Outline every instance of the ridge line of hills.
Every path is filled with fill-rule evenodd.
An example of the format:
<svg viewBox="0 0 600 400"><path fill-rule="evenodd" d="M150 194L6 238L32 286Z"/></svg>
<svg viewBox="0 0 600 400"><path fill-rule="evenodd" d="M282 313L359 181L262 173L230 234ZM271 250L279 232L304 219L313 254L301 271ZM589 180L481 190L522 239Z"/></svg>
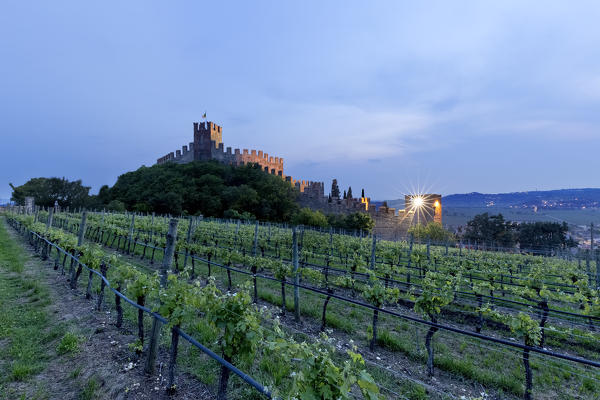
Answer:
<svg viewBox="0 0 600 400"><path fill-rule="evenodd" d="M600 208L600 188L579 188L577 189L564 189L540 191L532 191L488 194L476 192L461 194L454 194L443 196L443 207L498 207L521 208L568 209L577 209ZM389 207L404 208L404 199L387 200Z"/></svg>

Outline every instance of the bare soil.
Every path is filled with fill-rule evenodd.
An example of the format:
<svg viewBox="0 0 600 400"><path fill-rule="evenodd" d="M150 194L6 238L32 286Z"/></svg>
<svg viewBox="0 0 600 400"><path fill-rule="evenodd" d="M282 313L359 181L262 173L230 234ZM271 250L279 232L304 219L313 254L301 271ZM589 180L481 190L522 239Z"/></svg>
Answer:
<svg viewBox="0 0 600 400"><path fill-rule="evenodd" d="M71 330L83 338L77 353L64 355L53 354L44 371L23 382L14 382L9 384L10 391L22 394L24 399L39 398L68 400L85 398L93 399L210 399L214 397L209 388L191 376L184 374L177 376L177 391L169 396L166 392L167 386L166 372L168 363L168 349L161 349L158 355L155 375L149 376L144 373L145 352L138 356L127 344L135 342L137 338L131 331L116 329L114 312L104 310L99 312L95 310L96 299L87 300L81 291L70 289L65 275L53 270L51 261L44 262L32 252L31 247L9 227L5 225L12 238L23 245L27 250L27 258L24 272L38 278L40 283L49 289L52 302L48 308L55 317L57 322L69 325Z"/></svg>

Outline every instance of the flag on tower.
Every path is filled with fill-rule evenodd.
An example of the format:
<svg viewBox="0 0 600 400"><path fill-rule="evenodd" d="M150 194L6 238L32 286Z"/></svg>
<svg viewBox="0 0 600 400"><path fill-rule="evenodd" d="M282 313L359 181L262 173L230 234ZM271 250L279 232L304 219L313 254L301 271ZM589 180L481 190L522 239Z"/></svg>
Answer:
<svg viewBox="0 0 600 400"><path fill-rule="evenodd" d="M204 114L202 116L203 119L206 119L206 112L204 112Z"/></svg>

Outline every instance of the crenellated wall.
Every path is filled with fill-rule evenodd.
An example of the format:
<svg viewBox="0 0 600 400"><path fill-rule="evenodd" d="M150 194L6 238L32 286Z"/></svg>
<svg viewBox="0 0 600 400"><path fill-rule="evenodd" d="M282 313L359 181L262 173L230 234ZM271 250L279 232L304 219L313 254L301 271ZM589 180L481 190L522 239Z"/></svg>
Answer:
<svg viewBox="0 0 600 400"><path fill-rule="evenodd" d="M193 123L194 131L194 141L187 146L183 146L182 150L178 150L174 153L172 152L156 160L158 165L168 162L185 163L197 160L216 160L224 163L238 166L253 163L260 165L263 170L271 174L280 176L284 179L283 168L284 158L271 156L262 150L234 149L230 147L225 147L222 141L222 127L212 122Z"/></svg>
<svg viewBox="0 0 600 400"><path fill-rule="evenodd" d="M312 209L321 211L326 214L348 214L358 212L368 213L375 222L374 232L378 238L386 240L398 240L407 238L409 228L418 222L424 224L433 221L441 223L441 196L432 194L422 195L424 202L422 208L417 211L409 205L410 200L407 196L407 207L403 210L381 206L377 208L371 205L371 198L363 198L334 199L330 203L328 197L324 195L324 187L322 182L311 182L304 189L298 200L301 207L308 207Z"/></svg>
<svg viewBox="0 0 600 400"><path fill-rule="evenodd" d="M409 206L413 201L411 196L406 197L406 209L397 211L392 208L382 207L376 208L372 206L370 198L359 198L337 199L330 202L325 194L324 183L304 180L298 180L284 174L283 158L273 156L261 150L235 149L224 146L222 139L222 127L212 122L193 122L194 141L174 152L169 153L157 160L157 165L169 162L180 163L187 163L196 160L214 160L227 164L239 166L251 163L259 165L264 171L282 178L298 189L300 193L298 201L301 207L308 207L314 210L319 210L327 214L348 214L356 212L364 212L369 214L375 221L374 233L381 239L394 240L405 238L409 227L418 219L422 222L433 220L441 223L441 195L422 195L424 202L424 207L417 213Z"/></svg>

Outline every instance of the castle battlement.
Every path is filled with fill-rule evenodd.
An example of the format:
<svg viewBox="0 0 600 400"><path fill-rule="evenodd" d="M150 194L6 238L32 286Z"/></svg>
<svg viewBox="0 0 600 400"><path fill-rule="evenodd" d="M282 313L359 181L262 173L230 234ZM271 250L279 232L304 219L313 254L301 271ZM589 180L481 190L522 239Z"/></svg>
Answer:
<svg viewBox="0 0 600 400"><path fill-rule="evenodd" d="M262 150L250 149L243 149L228 147L225 148L222 138L222 127L212 122L193 122L194 141L187 146L182 146L182 150L177 150L157 159L157 164L162 164L167 162L186 163L198 160L216 160L227 164L239 166L252 163L257 164L266 172L285 178L283 170L284 159L283 158L270 155ZM309 184L305 182L300 185L301 192ZM296 186L294 181L292 184Z"/></svg>
<svg viewBox="0 0 600 400"><path fill-rule="evenodd" d="M405 237L409 227L417 221L425 223L431 220L441 223L441 196L433 194L421 195L419 210L413 207L414 196L405 196L406 209L398 211L394 208L382 207L376 208L371 205L371 199L367 197L329 200L325 193L324 183L305 180L298 180L284 174L284 158L270 155L262 150L225 147L222 138L222 127L212 122L193 122L193 141L174 152L169 153L157 159L157 164L163 164L168 162L181 163L188 163L196 160L203 161L214 160L227 164L238 166L249 164L258 164L263 171L278 176L288 182L300 192L299 202L301 206L323 211L328 214L348 214L356 212L368 213L374 219L376 224L374 232L381 238L393 240Z"/></svg>

